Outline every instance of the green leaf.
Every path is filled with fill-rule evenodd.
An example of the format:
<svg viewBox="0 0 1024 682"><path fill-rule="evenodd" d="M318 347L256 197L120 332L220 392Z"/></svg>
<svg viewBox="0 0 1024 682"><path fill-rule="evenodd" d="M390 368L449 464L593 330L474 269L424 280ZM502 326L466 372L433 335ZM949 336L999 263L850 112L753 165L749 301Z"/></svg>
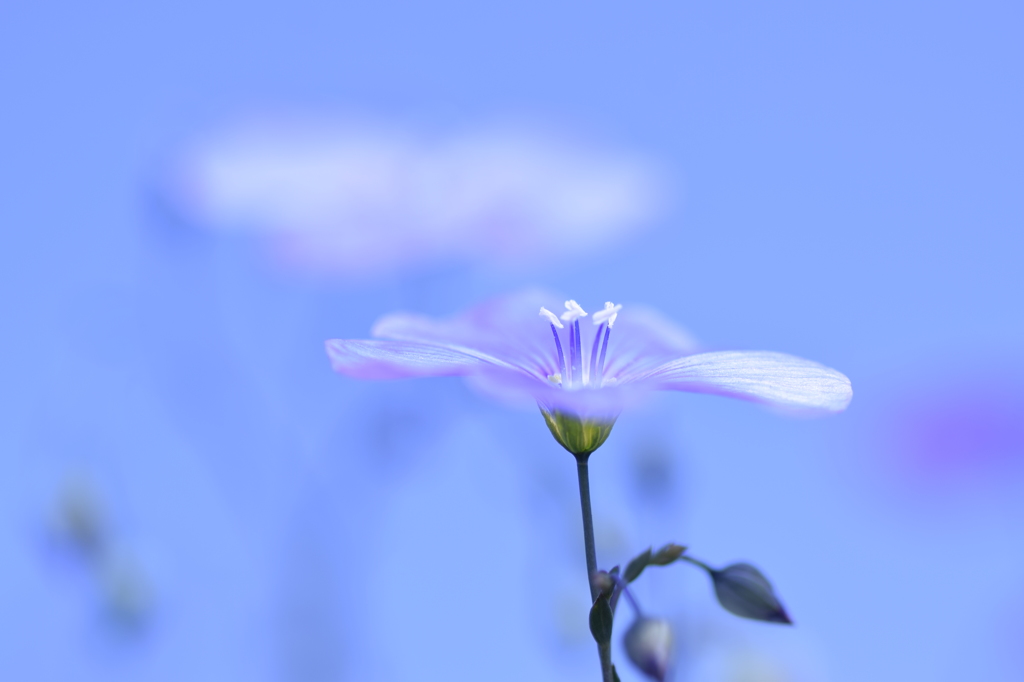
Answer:
<svg viewBox="0 0 1024 682"><path fill-rule="evenodd" d="M597 599L594 603L589 616L589 623L591 632L595 640L599 644L606 644L610 642L612 633L613 619L613 615L609 603L608 598L602 594Z"/></svg>
<svg viewBox="0 0 1024 682"><path fill-rule="evenodd" d="M643 571L649 563L651 558L651 548L649 548L642 553L631 560L624 571L623 578L626 582L633 582Z"/></svg>
<svg viewBox="0 0 1024 682"><path fill-rule="evenodd" d="M686 551L686 547L673 543L668 543L657 551L651 558L649 563L653 565L665 566L674 562Z"/></svg>

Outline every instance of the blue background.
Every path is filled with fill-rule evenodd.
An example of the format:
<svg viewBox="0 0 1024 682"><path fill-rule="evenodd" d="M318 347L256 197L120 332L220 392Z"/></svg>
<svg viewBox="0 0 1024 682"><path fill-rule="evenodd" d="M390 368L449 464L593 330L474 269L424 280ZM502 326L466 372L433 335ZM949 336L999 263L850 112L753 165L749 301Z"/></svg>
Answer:
<svg viewBox="0 0 1024 682"><path fill-rule="evenodd" d="M333 376L321 348L326 337L363 337L376 316L402 306L440 315L523 284L544 284L593 305L608 299L653 304L714 347L775 349L818 360L851 376L856 394L848 413L820 421L788 421L748 405L702 396L665 395L646 411L625 415L591 465L602 564L672 539L713 563L752 559L772 578L798 625L790 630L735 619L717 610L702 576L673 565L637 584L644 607L672 618L680 639L680 680L1016 680L1024 678L1024 552L1020 543L1024 509L1024 355L1024 162L1021 11L1016 3L741 3L640 5L577 3L179 3L0 5L0 316L4 328L0 387L0 675L6 679L261 680L596 679L596 660L579 612L587 608L572 461L550 438L537 414L503 411L448 380L370 385ZM615 251L511 275L470 267L362 285L313 282L270 272L251 245L196 231L176 220L154 189L161 165L187 135L238 114L278 106L359 113L450 132L507 114L546 117L655 157L675 172L675 207L654 229ZM53 539L48 524L69 476L82 476L106 510L111 537L151 596L139 624L119 624L91 562ZM638 679L619 652L623 680Z"/></svg>

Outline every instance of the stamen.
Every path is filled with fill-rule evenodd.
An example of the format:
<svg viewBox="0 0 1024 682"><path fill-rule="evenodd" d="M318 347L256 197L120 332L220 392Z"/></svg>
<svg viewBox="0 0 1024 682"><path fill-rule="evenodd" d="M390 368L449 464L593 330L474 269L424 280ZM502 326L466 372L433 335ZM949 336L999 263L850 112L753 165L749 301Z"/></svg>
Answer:
<svg viewBox="0 0 1024 682"><path fill-rule="evenodd" d="M555 327L561 330L564 326L562 323L554 313L544 307L541 307L539 312L540 316L544 317Z"/></svg>
<svg viewBox="0 0 1024 682"><path fill-rule="evenodd" d="M584 380L582 366L581 337L578 319L574 321L573 326L575 332L574 336L573 364L572 374L574 379L582 384Z"/></svg>
<svg viewBox="0 0 1024 682"><path fill-rule="evenodd" d="M598 373L603 377L605 365L605 361L610 333L611 326L609 325L605 330L598 366Z"/></svg>
<svg viewBox="0 0 1024 682"><path fill-rule="evenodd" d="M594 323L600 325L596 333L593 352L591 358L592 365L591 374L601 378L598 384L603 383L603 377L610 331L616 321L618 313L622 308L621 304L617 305L606 301L604 309L594 313L592 317ZM598 343L603 329L604 333L603 341L595 372L593 365L595 360Z"/></svg>
<svg viewBox="0 0 1024 682"><path fill-rule="evenodd" d="M598 328L596 332L590 356L589 377L589 381L593 382L596 381L599 344L604 327L603 323Z"/></svg>
<svg viewBox="0 0 1024 682"><path fill-rule="evenodd" d="M570 361L567 374L566 375L566 385L571 387L573 384L573 379L576 368L576 352L575 325L570 325L569 330L569 343Z"/></svg>
<svg viewBox="0 0 1024 682"><path fill-rule="evenodd" d="M552 312L541 306L540 315L547 318L549 320L555 343L558 356L559 368L559 373L553 376L558 376L558 381L561 382L561 378L566 375L566 366L564 356L557 329L565 327Z"/></svg>
<svg viewBox="0 0 1024 682"><path fill-rule="evenodd" d="M566 311L562 313L561 318L563 321L570 322L576 321L578 318L587 316L587 314L575 300L569 300L565 302Z"/></svg>
<svg viewBox="0 0 1024 682"><path fill-rule="evenodd" d="M598 325L606 321L607 321L609 329L613 326L617 318L617 314L622 308L622 304L615 305L611 302L606 302L604 309L594 313L592 318L595 325Z"/></svg>

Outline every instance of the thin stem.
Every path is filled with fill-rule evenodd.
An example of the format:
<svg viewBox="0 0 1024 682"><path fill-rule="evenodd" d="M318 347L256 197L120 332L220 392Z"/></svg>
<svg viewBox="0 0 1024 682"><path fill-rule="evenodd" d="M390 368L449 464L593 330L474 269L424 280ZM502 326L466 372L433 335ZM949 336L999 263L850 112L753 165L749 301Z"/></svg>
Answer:
<svg viewBox="0 0 1024 682"><path fill-rule="evenodd" d="M597 572L597 564L590 494L588 466L589 454L576 456L577 464L583 524L586 561L587 567L587 579L591 594L592 602L596 601L600 591L591 578ZM613 682L613 678L610 643L598 644L599 656L601 665L603 682Z"/></svg>
<svg viewBox="0 0 1024 682"><path fill-rule="evenodd" d="M712 568L703 562L690 556L686 554L684 554L679 557L680 560L684 560L701 568L710 573L715 572Z"/></svg>

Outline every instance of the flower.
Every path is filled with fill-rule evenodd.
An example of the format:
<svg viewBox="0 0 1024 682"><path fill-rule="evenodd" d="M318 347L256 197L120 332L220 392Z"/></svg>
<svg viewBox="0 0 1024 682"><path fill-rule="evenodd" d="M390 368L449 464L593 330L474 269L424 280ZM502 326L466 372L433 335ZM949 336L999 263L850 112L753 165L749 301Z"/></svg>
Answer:
<svg viewBox="0 0 1024 682"><path fill-rule="evenodd" d="M690 335L649 308L608 304L590 316L575 300L564 301L564 312L557 316L551 309L559 298L540 291L528 291L490 301L445 321L401 312L385 316L374 325L371 340L330 340L325 344L334 370L353 378L372 379L437 376L465 376L483 390L500 398L537 401L556 440L576 455L588 454L602 444L622 409L655 390L674 390L725 395L809 415L834 413L844 410L853 396L850 382L843 374L812 361L770 351L700 351Z"/></svg>
<svg viewBox="0 0 1024 682"><path fill-rule="evenodd" d="M490 128L444 136L424 136L400 128L312 116L265 116L209 132L182 149L167 169L162 185L164 194L188 221L213 230L256 232L268 239L272 254L286 266L322 274L362 278L438 262L477 262L518 264L542 261L545 255L598 248L650 222L662 207L661 179L650 163L625 155L569 142L563 137L523 128Z"/></svg>

